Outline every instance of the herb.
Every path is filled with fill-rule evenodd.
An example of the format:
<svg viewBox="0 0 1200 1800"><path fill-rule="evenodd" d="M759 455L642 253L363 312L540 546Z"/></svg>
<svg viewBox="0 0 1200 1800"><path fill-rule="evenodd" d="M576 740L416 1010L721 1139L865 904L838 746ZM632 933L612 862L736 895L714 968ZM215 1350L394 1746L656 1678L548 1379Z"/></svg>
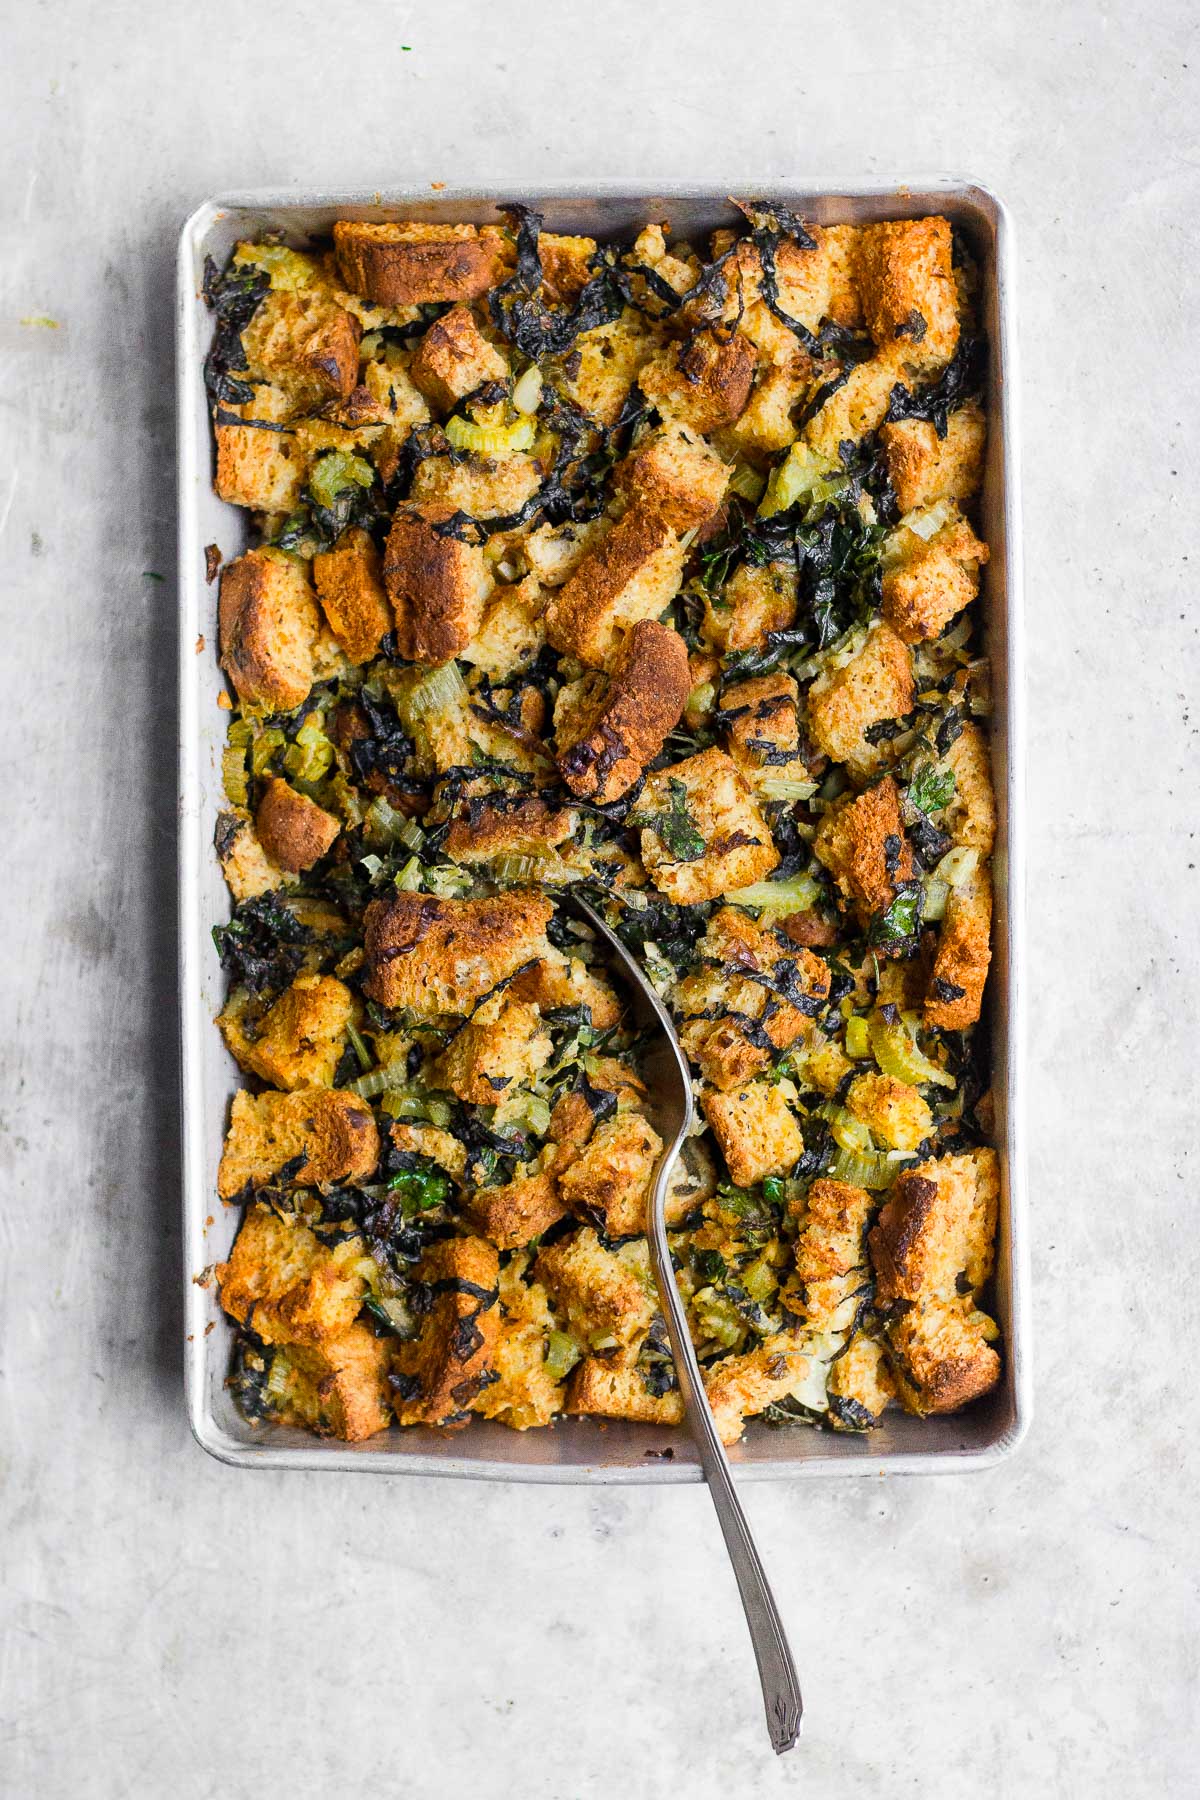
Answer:
<svg viewBox="0 0 1200 1800"><path fill-rule="evenodd" d="M635 822L642 828L653 831L662 841L673 860L682 862L695 861L705 854L706 842L687 810L688 793L683 780L670 777L667 786L670 802L666 811L642 816Z"/></svg>
<svg viewBox="0 0 1200 1800"><path fill-rule="evenodd" d="M911 804L926 815L944 808L954 796L956 783L954 769L931 763L918 770L908 788L907 797Z"/></svg>
<svg viewBox="0 0 1200 1800"><path fill-rule="evenodd" d="M413 1168L400 1170L387 1183L388 1192L398 1197L404 1218L408 1218L441 1205L448 1199L450 1192L450 1180L439 1170L432 1166L428 1169Z"/></svg>
<svg viewBox="0 0 1200 1800"><path fill-rule="evenodd" d="M914 939L920 927L923 890L921 883L914 880L898 884L894 899L885 911L874 919L869 930L867 940L872 945L895 947Z"/></svg>
<svg viewBox="0 0 1200 1800"><path fill-rule="evenodd" d="M279 990L289 985L302 960L304 948L312 934L269 892L239 902L228 925L213 927L213 940L223 968L233 982L243 984L256 994Z"/></svg>

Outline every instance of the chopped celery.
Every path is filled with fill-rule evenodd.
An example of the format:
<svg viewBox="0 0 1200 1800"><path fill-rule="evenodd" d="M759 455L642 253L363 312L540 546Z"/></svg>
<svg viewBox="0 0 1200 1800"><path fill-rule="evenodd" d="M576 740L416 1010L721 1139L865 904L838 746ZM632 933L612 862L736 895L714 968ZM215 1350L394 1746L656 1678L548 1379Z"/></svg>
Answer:
<svg viewBox="0 0 1200 1800"><path fill-rule="evenodd" d="M746 463L738 463L728 483L728 491L739 497L752 502L758 501L762 496L767 482L762 474Z"/></svg>
<svg viewBox="0 0 1200 1800"><path fill-rule="evenodd" d="M251 766L254 774L258 776L264 773L277 752L285 747L287 743L286 735L277 727L265 727L255 736L251 750Z"/></svg>
<svg viewBox="0 0 1200 1800"><path fill-rule="evenodd" d="M829 1178L872 1191L888 1188L894 1180L901 1164L910 1159L907 1152L886 1151L856 1152L840 1148L828 1171Z"/></svg>
<svg viewBox="0 0 1200 1800"><path fill-rule="evenodd" d="M846 478L838 463L820 456L806 445L798 442L791 446L786 457L772 472L758 510L760 518L788 509L803 498L817 504L834 496L846 485Z"/></svg>
<svg viewBox="0 0 1200 1800"><path fill-rule="evenodd" d="M368 1046L360 1034L352 1023L347 1023L346 1034L360 1067L364 1072L371 1069L374 1059Z"/></svg>
<svg viewBox="0 0 1200 1800"><path fill-rule="evenodd" d="M416 892L420 890L423 872L422 866L416 856L411 856L395 876L394 885L398 891Z"/></svg>
<svg viewBox="0 0 1200 1800"><path fill-rule="evenodd" d="M493 458L499 458L530 449L535 441L536 428L532 418L524 417L507 426L480 425L456 415L446 422L445 435L454 448Z"/></svg>
<svg viewBox="0 0 1200 1800"><path fill-rule="evenodd" d="M354 486L369 488L375 481L374 467L363 458L346 452L334 450L323 454L314 463L309 479L309 490L318 504L325 508L331 508L342 493Z"/></svg>
<svg viewBox="0 0 1200 1800"><path fill-rule="evenodd" d="M979 850L970 847L958 846L951 850L939 861L933 872L934 877L952 889L962 886L973 877L979 862Z"/></svg>
<svg viewBox="0 0 1200 1800"><path fill-rule="evenodd" d="M410 728L424 717L456 709L466 694L466 689L458 663L452 660L422 676L397 702L402 720Z"/></svg>
<svg viewBox="0 0 1200 1800"><path fill-rule="evenodd" d="M872 1055L867 1021L862 1015L853 1014L846 1020L845 1035L845 1055L854 1060L864 1059Z"/></svg>
<svg viewBox="0 0 1200 1800"><path fill-rule="evenodd" d="M319 715L310 713L298 732L295 740L285 751L283 759L285 770L293 779L308 783L315 783L321 780L333 762L335 748L319 724Z"/></svg>
<svg viewBox="0 0 1200 1800"><path fill-rule="evenodd" d="M772 775L757 778L754 784L759 794L765 799L773 801L792 802L808 800L816 794L819 784L811 780Z"/></svg>
<svg viewBox="0 0 1200 1800"><path fill-rule="evenodd" d="M386 796L378 795L371 803L366 811L363 822L366 835L371 842L390 847L398 842L404 842L404 829L408 823L406 817L391 805Z"/></svg>
<svg viewBox="0 0 1200 1800"><path fill-rule="evenodd" d="M852 1154L864 1154L872 1151L874 1143L870 1129L845 1109L833 1102L826 1102L817 1109L818 1115L829 1123L831 1134L840 1149Z"/></svg>
<svg viewBox="0 0 1200 1800"><path fill-rule="evenodd" d="M582 1350L573 1337L561 1331L551 1330L546 1335L545 1368L554 1382L562 1381L582 1356Z"/></svg>
<svg viewBox="0 0 1200 1800"><path fill-rule="evenodd" d="M517 1090L513 1095L502 1102L501 1108L504 1126L515 1126L528 1131L538 1137L544 1137L550 1126L550 1107L540 1095L524 1090Z"/></svg>
<svg viewBox="0 0 1200 1800"><path fill-rule="evenodd" d="M803 872L778 882L763 881L738 889L728 891L722 896L726 901L742 906L772 912L790 912L806 910L816 905L821 897L821 889L812 875Z"/></svg>
<svg viewBox="0 0 1200 1800"><path fill-rule="evenodd" d="M512 392L512 404L516 411L526 415L532 415L536 413L541 400L543 380L539 367L532 363L515 382Z"/></svg>
<svg viewBox="0 0 1200 1800"><path fill-rule="evenodd" d="M956 1085L955 1078L924 1055L911 1032L902 1021L891 1025L878 1013L870 1020L869 1029L871 1049L881 1070L885 1075L910 1085L933 1083L953 1089Z"/></svg>
<svg viewBox="0 0 1200 1800"><path fill-rule="evenodd" d="M232 805L242 807L248 804L248 789L245 754L245 749L230 744L222 751L222 781L225 794Z"/></svg>
<svg viewBox="0 0 1200 1800"><path fill-rule="evenodd" d="M451 1108L448 1102L435 1096L419 1093L410 1087L396 1086L384 1092L380 1104L383 1111L395 1119L416 1123L428 1123L443 1129L450 1124L452 1116Z"/></svg>
<svg viewBox="0 0 1200 1800"><path fill-rule="evenodd" d="M922 907L922 917L924 922L938 922L943 918L947 899L950 891L946 883L937 879L932 875L927 875L924 879L924 899Z"/></svg>

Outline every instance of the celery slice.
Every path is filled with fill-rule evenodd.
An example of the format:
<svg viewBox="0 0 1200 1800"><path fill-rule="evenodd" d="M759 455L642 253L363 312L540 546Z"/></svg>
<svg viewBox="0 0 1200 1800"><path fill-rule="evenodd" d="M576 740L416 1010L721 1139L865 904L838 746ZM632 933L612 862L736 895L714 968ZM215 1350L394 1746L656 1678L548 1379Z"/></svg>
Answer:
<svg viewBox="0 0 1200 1800"><path fill-rule="evenodd" d="M524 417L507 426L484 426L456 415L446 422L445 435L454 448L493 458L498 458L531 449L535 439L536 428L532 418Z"/></svg>
<svg viewBox="0 0 1200 1800"><path fill-rule="evenodd" d="M877 1015L870 1020L869 1031L871 1049L882 1072L892 1078L913 1086L932 1083L952 1089L957 1085L955 1078L924 1055L913 1036L903 1023L891 1025Z"/></svg>
<svg viewBox="0 0 1200 1800"><path fill-rule="evenodd" d="M722 897L727 901L737 905L766 911L787 913L809 909L818 903L821 897L821 890L812 875L803 872L779 882L763 881L738 889L727 891Z"/></svg>
<svg viewBox="0 0 1200 1800"><path fill-rule="evenodd" d="M872 1053L867 1020L862 1015L853 1014L846 1020L845 1035L845 1055L854 1060L860 1060L870 1057Z"/></svg>
<svg viewBox="0 0 1200 1800"><path fill-rule="evenodd" d="M222 751L222 781L225 794L232 805L242 807L248 805L248 784L244 749L233 745L229 745Z"/></svg>
<svg viewBox="0 0 1200 1800"><path fill-rule="evenodd" d="M910 1160L908 1153L892 1151L856 1152L840 1149L828 1171L829 1178L872 1191L884 1189L890 1186L895 1178L901 1163Z"/></svg>
<svg viewBox="0 0 1200 1800"><path fill-rule="evenodd" d="M556 1330L547 1332L545 1354L545 1368L554 1382L562 1381L583 1355L580 1346L569 1334Z"/></svg>

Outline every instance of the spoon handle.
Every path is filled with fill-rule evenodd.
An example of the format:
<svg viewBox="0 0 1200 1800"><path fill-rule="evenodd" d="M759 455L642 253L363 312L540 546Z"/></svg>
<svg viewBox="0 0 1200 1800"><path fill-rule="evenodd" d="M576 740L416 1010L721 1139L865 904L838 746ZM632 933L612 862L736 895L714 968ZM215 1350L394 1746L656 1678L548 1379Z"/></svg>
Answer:
<svg viewBox="0 0 1200 1800"><path fill-rule="evenodd" d="M675 1279L666 1232L664 1209L665 1194L675 1157L669 1153L660 1169L650 1212L650 1250L659 1293L663 1303L679 1383L687 1415L739 1589L757 1663L771 1742L778 1755L792 1748L799 1734L803 1707L797 1676L779 1612L734 1484L728 1459L715 1425Z"/></svg>

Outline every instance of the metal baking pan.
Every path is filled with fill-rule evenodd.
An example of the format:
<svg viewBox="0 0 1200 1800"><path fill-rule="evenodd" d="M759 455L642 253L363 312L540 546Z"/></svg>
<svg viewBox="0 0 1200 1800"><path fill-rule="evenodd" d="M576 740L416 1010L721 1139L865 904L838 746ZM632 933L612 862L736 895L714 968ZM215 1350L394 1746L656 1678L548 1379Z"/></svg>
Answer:
<svg viewBox="0 0 1200 1800"><path fill-rule="evenodd" d="M216 588L206 584L204 547L215 541L227 559L245 546L247 518L212 492L213 448L201 368L212 325L199 293L206 254L222 265L236 240L274 229L296 244L328 233L335 218L486 222L497 218L496 201L519 197L543 210L548 229L609 238L667 218L675 235L698 238L740 218L719 191L678 184L529 186L519 182L485 190L468 186L341 194L285 192L235 194L200 205L181 231L178 259L177 319L180 659L179 839L186 1389L191 1428L204 1449L230 1464L551 1482L664 1483L699 1480L701 1473L685 1431L577 1418L523 1434L478 1419L462 1432L400 1427L353 1446L285 1427L252 1427L240 1417L225 1386L233 1337L214 1288L195 1279L227 1254L240 1215L216 1199L216 1172L236 1069L212 1023L223 997L210 927L228 916L229 901L211 844L221 800L220 756L227 716L216 703L224 685L216 661ZM731 1455L740 1476L768 1479L967 1470L991 1466L1015 1449L1028 1427L1031 1408L1023 1113L1024 813L1021 572L1012 226L1000 200L972 182L938 179L893 187L815 182L762 185L753 179L724 190L778 199L818 222L851 222L943 212L966 235L983 271L982 313L990 344L990 429L981 514L991 552L981 596L996 689L992 741L1000 827L995 858L995 951L990 980L992 1055L1003 1178L996 1283L1005 1354L1002 1384L961 1415L921 1420L896 1411L869 1436L751 1425Z"/></svg>

